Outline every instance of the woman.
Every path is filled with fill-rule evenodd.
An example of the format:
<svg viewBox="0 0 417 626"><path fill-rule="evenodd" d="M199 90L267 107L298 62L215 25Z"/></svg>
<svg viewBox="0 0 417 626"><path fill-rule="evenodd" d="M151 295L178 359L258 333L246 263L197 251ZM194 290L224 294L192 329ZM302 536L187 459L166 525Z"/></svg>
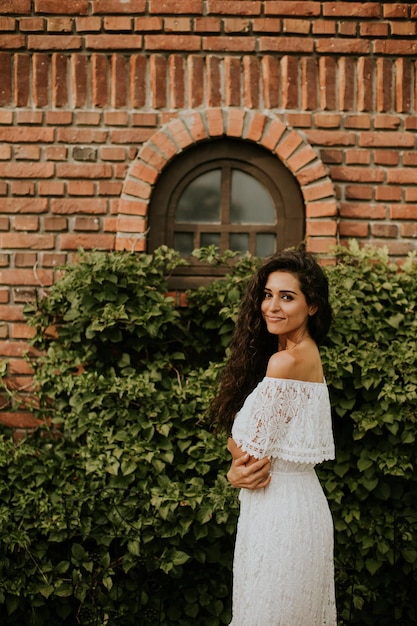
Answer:
<svg viewBox="0 0 417 626"><path fill-rule="evenodd" d="M228 361L223 374L218 395L210 408L219 426L230 434L228 447L233 459L228 475L231 485L240 488L240 508L233 567L233 626L336 626L333 556L333 525L328 504L314 470L316 464L335 457L329 398L318 347L328 332L331 320L327 279L312 255L302 250L282 252L266 262L253 278L242 301Z"/></svg>

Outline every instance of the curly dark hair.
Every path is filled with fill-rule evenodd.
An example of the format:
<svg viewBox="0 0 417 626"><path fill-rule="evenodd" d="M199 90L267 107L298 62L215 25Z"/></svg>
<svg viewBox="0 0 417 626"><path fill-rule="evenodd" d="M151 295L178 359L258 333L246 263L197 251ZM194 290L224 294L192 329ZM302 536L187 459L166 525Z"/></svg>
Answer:
<svg viewBox="0 0 417 626"><path fill-rule="evenodd" d="M221 376L218 393L209 406L209 416L217 431L224 430L230 434L235 416L248 396L265 375L269 359L278 349L277 336L269 333L261 313L261 305L268 276L275 271L289 272L297 276L307 304L317 306L317 312L308 318L308 330L311 337L318 345L324 340L330 328L332 313L329 301L329 291L327 278L312 254L302 249L294 250L290 249L274 255L264 263L250 281L240 306L237 320L230 348L230 355Z"/></svg>

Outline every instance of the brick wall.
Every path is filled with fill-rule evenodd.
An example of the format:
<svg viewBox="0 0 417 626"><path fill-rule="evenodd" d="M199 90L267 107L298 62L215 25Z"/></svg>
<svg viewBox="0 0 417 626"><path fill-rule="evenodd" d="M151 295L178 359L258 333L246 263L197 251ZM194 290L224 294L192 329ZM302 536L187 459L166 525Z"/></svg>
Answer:
<svg viewBox="0 0 417 626"><path fill-rule="evenodd" d="M52 284L56 265L71 261L78 248L146 250L147 206L161 169L180 151L198 141L226 135L257 142L276 154L297 177L306 202L306 229L310 250L325 254L331 244L353 237L387 246L392 256L400 259L416 248L417 226L417 77L417 5L413 2L385 2L265 0L1 0L0 11L0 356L10 358L10 374L18 387L30 386L30 370L22 358L30 333L24 323L23 306L40 289ZM2 421L27 426L31 415L13 416L3 411Z"/></svg>

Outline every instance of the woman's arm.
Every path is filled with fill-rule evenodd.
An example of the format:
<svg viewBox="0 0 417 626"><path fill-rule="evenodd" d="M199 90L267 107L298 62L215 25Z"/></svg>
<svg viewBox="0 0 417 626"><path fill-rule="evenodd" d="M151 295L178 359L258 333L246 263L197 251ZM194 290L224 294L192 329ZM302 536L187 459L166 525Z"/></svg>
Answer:
<svg viewBox="0 0 417 626"><path fill-rule="evenodd" d="M232 456L232 462L227 475L228 480L234 487L238 488L257 489L266 487L269 483L271 479L270 472L271 462L268 457L258 460L246 453L240 448L237 445L233 439L229 438L227 447Z"/></svg>

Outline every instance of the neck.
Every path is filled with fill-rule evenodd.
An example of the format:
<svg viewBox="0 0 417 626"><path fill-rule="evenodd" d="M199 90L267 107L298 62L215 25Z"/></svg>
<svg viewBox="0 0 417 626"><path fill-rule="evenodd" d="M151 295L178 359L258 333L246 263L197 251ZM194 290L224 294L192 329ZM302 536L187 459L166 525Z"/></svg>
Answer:
<svg viewBox="0 0 417 626"><path fill-rule="evenodd" d="M286 350L290 350L296 348L303 340L305 338L309 336L305 327L294 337L288 338L290 337L278 337L278 351Z"/></svg>

